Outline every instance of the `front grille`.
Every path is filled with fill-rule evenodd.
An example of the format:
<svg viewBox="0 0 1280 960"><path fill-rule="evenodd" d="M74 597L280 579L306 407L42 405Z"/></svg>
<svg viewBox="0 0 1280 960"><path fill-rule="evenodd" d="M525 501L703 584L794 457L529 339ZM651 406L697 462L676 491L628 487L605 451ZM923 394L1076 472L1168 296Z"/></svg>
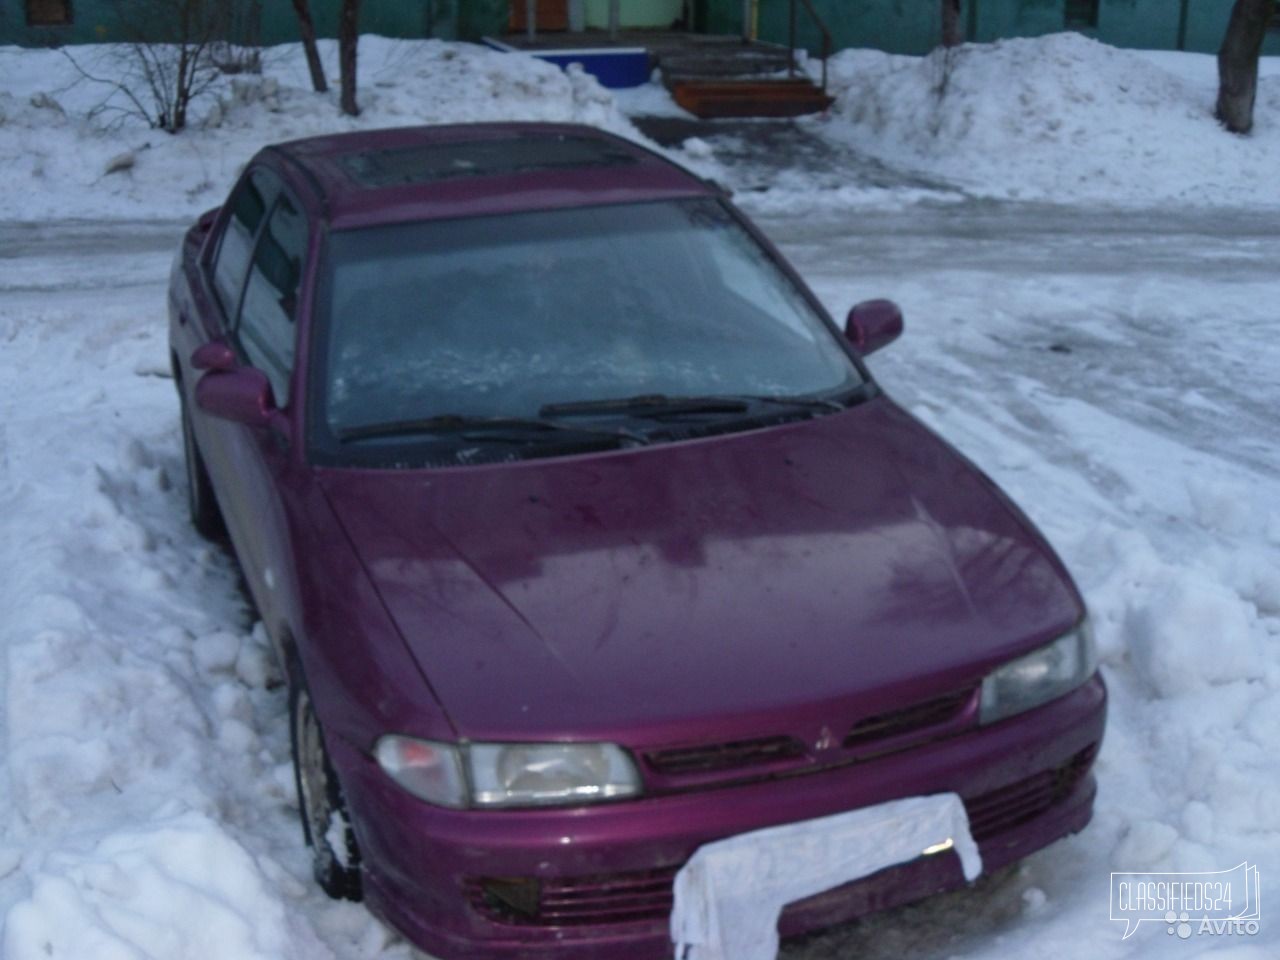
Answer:
<svg viewBox="0 0 1280 960"><path fill-rule="evenodd" d="M1078 753L1066 764L1056 769L1045 771L965 801L971 834L975 841L981 842L1033 819L1064 799L1078 784L1089 768L1097 751L1096 743Z"/></svg>
<svg viewBox="0 0 1280 960"><path fill-rule="evenodd" d="M623 874L560 878L470 878L463 882L467 898L475 910L492 921L508 925L561 927L666 921L672 909L674 880L680 865ZM1068 796L1086 774L1097 752L1097 744L1082 750L1061 767L1042 772L965 801L972 837L980 843L1037 817ZM876 882L864 877L855 884Z"/></svg>
<svg viewBox="0 0 1280 960"><path fill-rule="evenodd" d="M850 760L862 760L919 745L927 736L953 732L952 727L973 701L974 689L957 691L896 710L861 719L846 735L842 746L849 754L824 755L812 771ZM665 777L684 777L735 771L806 758L808 754L803 743L791 736L772 736L755 739L650 751L643 756L649 768Z"/></svg>
<svg viewBox="0 0 1280 960"><path fill-rule="evenodd" d="M804 754L804 746L796 739L785 735L748 740L681 748L668 749L646 753L645 759L650 768L663 775L674 776L732 770L800 757Z"/></svg>
<svg viewBox="0 0 1280 960"><path fill-rule="evenodd" d="M969 689L942 696L901 709L865 718L856 723L844 739L844 748L849 749L858 748L860 755L879 752L875 750L867 751L865 748L878 742L905 735L924 731L953 719L962 711L972 698L974 691Z"/></svg>
<svg viewBox="0 0 1280 960"><path fill-rule="evenodd" d="M479 912L496 922L517 925L556 926L577 926L665 920L672 910L674 878L679 866L640 872L587 877L532 879L527 881L536 892L535 907L530 911L511 906L510 897L493 894L497 885L510 883L474 878L466 882L468 899Z"/></svg>

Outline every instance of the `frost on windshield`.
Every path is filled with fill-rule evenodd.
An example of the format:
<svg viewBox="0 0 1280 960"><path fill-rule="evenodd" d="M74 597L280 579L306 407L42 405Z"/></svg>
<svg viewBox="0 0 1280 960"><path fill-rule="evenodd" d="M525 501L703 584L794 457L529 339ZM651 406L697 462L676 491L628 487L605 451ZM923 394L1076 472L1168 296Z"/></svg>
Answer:
<svg viewBox="0 0 1280 960"><path fill-rule="evenodd" d="M328 347L327 420L331 428L443 414L531 416L544 404L658 393L682 396L717 394L810 394L842 387L858 374L814 309L760 247L717 202L645 204L419 224L336 236Z"/></svg>

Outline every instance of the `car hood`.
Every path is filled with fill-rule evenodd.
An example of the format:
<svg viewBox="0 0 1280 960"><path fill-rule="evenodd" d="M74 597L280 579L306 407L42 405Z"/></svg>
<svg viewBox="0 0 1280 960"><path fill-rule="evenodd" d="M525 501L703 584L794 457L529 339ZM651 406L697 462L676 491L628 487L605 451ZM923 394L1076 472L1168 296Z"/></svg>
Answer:
<svg viewBox="0 0 1280 960"><path fill-rule="evenodd" d="M852 698L867 707L974 685L991 665L1049 640L1072 625L1083 612L1077 592L1051 549L985 476L888 399L880 396L837 414L760 430L609 453L422 471L326 470L321 484L392 616L460 735L474 739L591 738L660 742L682 739L695 727L787 709L822 709Z"/></svg>

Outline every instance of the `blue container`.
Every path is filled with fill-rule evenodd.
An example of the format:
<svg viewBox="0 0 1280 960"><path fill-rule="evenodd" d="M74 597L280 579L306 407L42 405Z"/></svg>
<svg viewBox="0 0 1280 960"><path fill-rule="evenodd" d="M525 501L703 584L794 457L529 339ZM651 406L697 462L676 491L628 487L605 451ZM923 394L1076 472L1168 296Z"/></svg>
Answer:
<svg viewBox="0 0 1280 960"><path fill-rule="evenodd" d="M604 87L617 89L641 86L649 81L651 70L648 50L640 47L620 48L573 48L542 50L524 50L490 37L484 37L484 43L493 49L511 53L520 53L542 59L563 68L573 63L581 64L584 70L594 76Z"/></svg>

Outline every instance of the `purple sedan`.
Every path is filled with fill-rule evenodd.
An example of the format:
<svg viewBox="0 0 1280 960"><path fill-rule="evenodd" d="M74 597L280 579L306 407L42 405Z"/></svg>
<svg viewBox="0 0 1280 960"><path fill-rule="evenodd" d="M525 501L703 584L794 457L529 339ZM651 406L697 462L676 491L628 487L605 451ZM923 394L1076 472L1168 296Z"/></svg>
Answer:
<svg viewBox="0 0 1280 960"><path fill-rule="evenodd" d="M696 850L713 841L914 796L958 793L988 872L1084 827L1091 815L1106 699L1078 590L1049 545L991 480L882 393L862 359L901 333L901 313L885 300L855 306L842 333L780 254L716 187L637 145L584 126L503 124L401 129L315 138L269 147L253 158L225 204L192 227L174 263L170 289L172 363L181 401L191 518L204 535L228 535L286 672L302 825L319 883L333 896L359 898L416 944L440 957L669 957L674 877ZM784 936L831 924L965 883L954 849L932 853L787 906L778 925Z"/></svg>

